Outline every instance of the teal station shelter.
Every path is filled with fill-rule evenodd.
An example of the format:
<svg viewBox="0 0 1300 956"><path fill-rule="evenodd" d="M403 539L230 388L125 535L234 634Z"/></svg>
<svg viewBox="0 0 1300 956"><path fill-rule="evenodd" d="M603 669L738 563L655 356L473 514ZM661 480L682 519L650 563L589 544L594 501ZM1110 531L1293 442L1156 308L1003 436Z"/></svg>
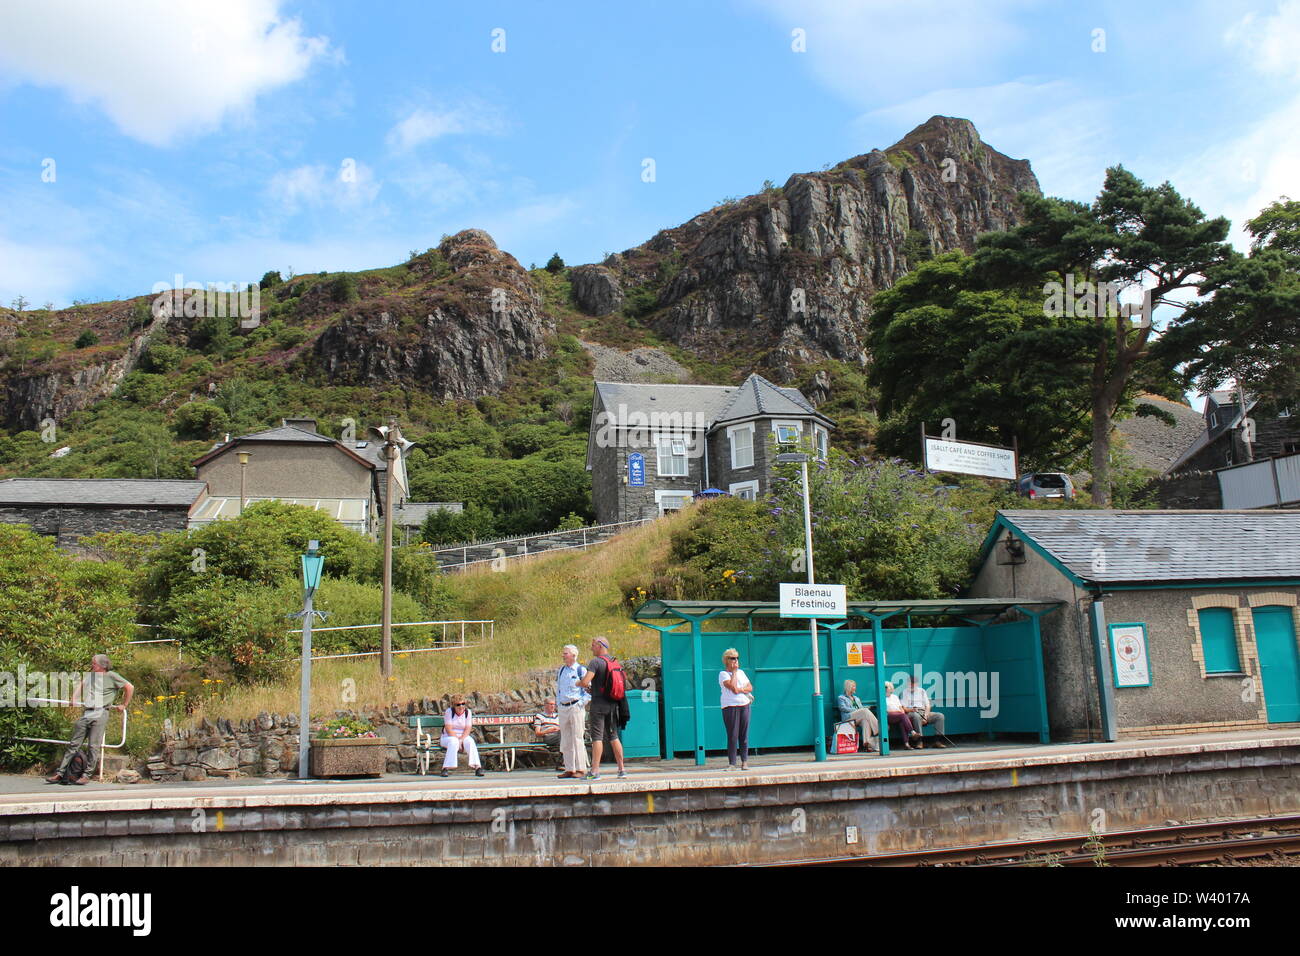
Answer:
<svg viewBox="0 0 1300 956"><path fill-rule="evenodd" d="M723 650L734 646L755 689L749 734L750 749L813 747L817 734L827 735L839 719L836 701L846 678L857 682L857 696L868 706L883 700L885 681L893 681L900 695L912 673L931 698L934 709L946 714L946 735L1031 733L1047 744L1049 733L1040 618L1061 606L1062 601L982 598L904 601L849 601L843 619L819 619L816 628L822 699L819 728L812 717L812 640L807 623L780 629L755 629L755 622L782 621L777 602L648 601L635 611L632 620L659 632L662 664L662 756L666 759L689 753L703 766L707 751L726 750L718 681ZM735 622L731 629L704 629L712 621ZM888 733L882 733L881 757L889 754Z"/></svg>

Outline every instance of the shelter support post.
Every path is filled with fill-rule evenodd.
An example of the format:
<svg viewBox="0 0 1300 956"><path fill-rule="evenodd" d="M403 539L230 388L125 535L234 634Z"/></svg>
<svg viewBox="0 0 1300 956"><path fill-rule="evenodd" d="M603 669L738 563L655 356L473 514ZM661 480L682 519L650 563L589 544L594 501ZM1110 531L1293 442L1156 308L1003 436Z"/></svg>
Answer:
<svg viewBox="0 0 1300 956"><path fill-rule="evenodd" d="M1103 738L1109 742L1117 741L1114 692L1104 608L1101 598L1095 598L1090 608L1096 671L1098 683L1100 714Z"/></svg>

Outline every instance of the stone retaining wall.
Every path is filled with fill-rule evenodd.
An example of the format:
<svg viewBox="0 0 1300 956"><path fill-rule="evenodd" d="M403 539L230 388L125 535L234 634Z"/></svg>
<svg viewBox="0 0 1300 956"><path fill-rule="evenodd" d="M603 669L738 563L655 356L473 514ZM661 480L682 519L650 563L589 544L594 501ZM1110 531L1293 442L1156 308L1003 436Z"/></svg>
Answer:
<svg viewBox="0 0 1300 956"><path fill-rule="evenodd" d="M145 778L160 782L187 781L248 776L282 777L298 774L299 727L297 714L282 715L263 713L252 719L234 721L223 718L201 720L197 727L165 730L156 749L138 770ZM413 773L416 769L415 733L407 718L420 714L442 714L449 706L451 693L380 709L340 710L316 717L325 719L343 716L361 717L374 725L378 734L388 740L387 773ZM555 693L555 671L531 671L524 686L506 693L486 694L466 693L471 711L486 714L534 713L542 710L545 699ZM643 679L659 680L659 658L638 658L624 662L631 688L639 688ZM532 740L530 727L507 728L507 739ZM545 761L545 755L519 754L520 764L529 765L529 759Z"/></svg>

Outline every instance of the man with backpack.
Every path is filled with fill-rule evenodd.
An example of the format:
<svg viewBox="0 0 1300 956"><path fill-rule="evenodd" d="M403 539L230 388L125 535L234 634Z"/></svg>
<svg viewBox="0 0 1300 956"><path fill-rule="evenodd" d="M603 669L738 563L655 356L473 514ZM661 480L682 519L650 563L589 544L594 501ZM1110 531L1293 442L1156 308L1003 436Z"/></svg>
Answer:
<svg viewBox="0 0 1300 956"><path fill-rule="evenodd" d="M591 642L592 659L587 665L587 672L578 685L583 689L590 689L592 696L590 708L592 745L591 769L584 777L588 780L600 779L599 770L605 743L609 742L618 766L618 778L626 777L623 750L619 734L621 724L626 722L622 715L626 702L626 679L621 662L609 654L609 642L603 637L595 637Z"/></svg>
<svg viewBox="0 0 1300 956"><path fill-rule="evenodd" d="M119 674L111 670L111 662L107 655L99 654L93 657L91 673L86 674L73 693L72 706L84 706L83 715L76 721L69 746L57 771L46 779L48 783L66 783L84 785L90 782L90 775L98 767L101 747L110 710L125 710L134 695L134 687ZM122 704L114 704L119 689L125 694ZM89 742L89 756L80 756L82 746Z"/></svg>

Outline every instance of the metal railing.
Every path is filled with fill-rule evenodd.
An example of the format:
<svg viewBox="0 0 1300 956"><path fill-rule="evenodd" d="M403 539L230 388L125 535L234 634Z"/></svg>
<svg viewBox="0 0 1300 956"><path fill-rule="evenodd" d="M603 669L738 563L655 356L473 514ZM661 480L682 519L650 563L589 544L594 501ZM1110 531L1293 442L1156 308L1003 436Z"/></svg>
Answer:
<svg viewBox="0 0 1300 956"><path fill-rule="evenodd" d="M391 652L395 655L454 650L480 646L494 638L494 620L466 620L393 623L392 628L407 627L442 626L442 638L438 645L420 648L394 648ZM381 628L383 624L368 624L313 628L312 635L324 632ZM372 651L332 655L312 656L312 661L378 656L382 651ZM467 641L466 625L479 625L479 642L472 644ZM459 639L456 640L454 631L450 642L448 636L448 626L459 629ZM300 657L276 660L271 663L281 663L295 661L302 662ZM300 628L289 628L286 633L300 634Z"/></svg>
<svg viewBox="0 0 1300 956"><path fill-rule="evenodd" d="M555 551L585 548L605 541L619 530L643 525L655 520L653 517L630 520L522 536L461 543L443 548L431 549L424 553L432 555L442 568L448 570L496 560L517 558ZM485 558L470 560L467 553L471 550L479 551L484 549L501 550L501 554ZM552 541L565 538L575 539L575 543L529 548L529 542ZM460 560L444 562L439 557L446 555L454 558L459 552ZM514 548L514 553L507 553L507 547Z"/></svg>
<svg viewBox="0 0 1300 956"><path fill-rule="evenodd" d="M128 708L123 706L121 711L122 715L122 739L118 744L110 745L106 744L107 728L106 724L99 742L99 758L98 773L99 781L103 783L103 772L105 753L106 749L120 749L125 746L127 733ZM25 699L30 702L55 704L74 705L72 700L29 697ZM47 738L17 737L23 741L70 745L72 741Z"/></svg>

